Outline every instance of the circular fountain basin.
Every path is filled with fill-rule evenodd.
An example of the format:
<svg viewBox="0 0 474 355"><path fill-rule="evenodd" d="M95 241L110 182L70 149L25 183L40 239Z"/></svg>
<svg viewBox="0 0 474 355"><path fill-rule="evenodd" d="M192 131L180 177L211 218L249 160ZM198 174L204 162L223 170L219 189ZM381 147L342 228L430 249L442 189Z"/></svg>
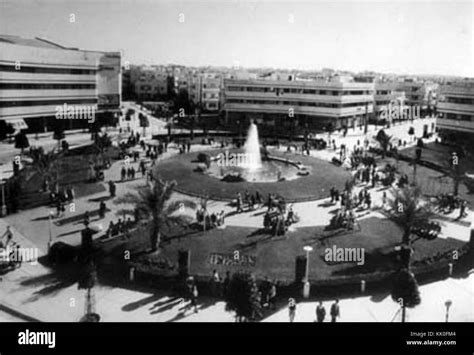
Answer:
<svg viewBox="0 0 474 355"><path fill-rule="evenodd" d="M237 150L227 151L227 159L221 159L225 156L224 152L214 156L210 165L206 172L209 175L220 180L236 182L242 181L263 183L267 182L290 181L309 174L309 169L298 164L292 161L279 158L274 158L270 157L261 161L260 167L256 168L236 159L229 159L229 156L234 156L235 158L244 151Z"/></svg>

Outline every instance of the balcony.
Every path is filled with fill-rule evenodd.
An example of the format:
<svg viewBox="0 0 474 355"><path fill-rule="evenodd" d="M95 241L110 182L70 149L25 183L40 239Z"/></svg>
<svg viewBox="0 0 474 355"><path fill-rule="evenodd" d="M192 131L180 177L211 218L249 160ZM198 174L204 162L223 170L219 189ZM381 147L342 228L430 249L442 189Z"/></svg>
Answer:
<svg viewBox="0 0 474 355"><path fill-rule="evenodd" d="M226 103L223 109L230 112L242 112L269 113L288 114L290 108L293 108L295 115L301 114L319 116L334 117L334 118L365 114L365 107L332 108L322 107L297 106L264 104L260 105L256 104ZM368 105L368 113L373 113L373 105Z"/></svg>
<svg viewBox="0 0 474 355"><path fill-rule="evenodd" d="M437 108L439 112L443 112L456 113L461 114L474 115L474 105L468 104L461 104L446 102L438 102L437 104Z"/></svg>
<svg viewBox="0 0 474 355"><path fill-rule="evenodd" d="M447 119L438 118L436 122L438 128L443 129L447 129L456 131L460 131L474 133L474 122L470 121L466 121Z"/></svg>

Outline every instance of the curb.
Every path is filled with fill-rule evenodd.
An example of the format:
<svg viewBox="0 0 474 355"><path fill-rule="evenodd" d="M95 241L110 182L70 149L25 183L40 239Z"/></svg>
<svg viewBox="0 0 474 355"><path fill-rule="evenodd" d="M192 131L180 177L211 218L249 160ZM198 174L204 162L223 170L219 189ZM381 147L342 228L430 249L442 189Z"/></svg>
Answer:
<svg viewBox="0 0 474 355"><path fill-rule="evenodd" d="M0 302L0 311L4 311L4 312L28 322L42 322L42 321L38 319L25 314L21 312L2 302L1 304Z"/></svg>

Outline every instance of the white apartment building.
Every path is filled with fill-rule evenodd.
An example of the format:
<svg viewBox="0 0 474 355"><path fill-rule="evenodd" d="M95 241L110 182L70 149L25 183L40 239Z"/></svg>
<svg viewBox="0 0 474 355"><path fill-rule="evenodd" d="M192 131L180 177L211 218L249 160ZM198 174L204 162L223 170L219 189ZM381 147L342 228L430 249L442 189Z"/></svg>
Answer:
<svg viewBox="0 0 474 355"><path fill-rule="evenodd" d="M222 83L222 78L216 74L208 73L199 73L188 78L189 96L192 101L193 101L195 105L201 105L203 112L218 112L220 108L220 99Z"/></svg>
<svg viewBox="0 0 474 355"><path fill-rule="evenodd" d="M16 128L23 129L28 128L34 132L51 130L56 119L57 108L64 105L89 108L95 112L95 122L117 118L121 101L121 57L119 52L108 52L88 51L68 48L42 39L27 39L16 36L6 35L0 35L0 120L4 120ZM64 128L85 127L89 124L87 120L68 119L64 121Z"/></svg>
<svg viewBox="0 0 474 355"><path fill-rule="evenodd" d="M463 139L471 140L474 136L474 81L457 82L440 86L439 94L440 96L437 106L437 111L439 115L437 119L437 125L440 135L444 138L450 140Z"/></svg>
<svg viewBox="0 0 474 355"><path fill-rule="evenodd" d="M344 127L351 128L362 125L367 117L373 112L373 98L374 84L355 82L348 78L334 77L330 80L238 80L228 79L224 80L224 103L225 123L230 126L248 125L251 120L259 124L262 129L275 132L286 132L290 129L299 128L306 128L315 130L336 129Z"/></svg>

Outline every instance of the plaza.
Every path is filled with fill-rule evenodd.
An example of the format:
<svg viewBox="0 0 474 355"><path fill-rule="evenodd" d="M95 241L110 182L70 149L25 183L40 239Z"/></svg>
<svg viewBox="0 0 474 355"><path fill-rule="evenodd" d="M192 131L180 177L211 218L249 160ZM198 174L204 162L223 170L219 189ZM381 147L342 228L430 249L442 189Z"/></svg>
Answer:
<svg viewBox="0 0 474 355"><path fill-rule="evenodd" d="M330 5L318 2L280 3L179 4L157 1L114 4L23 5L8 0L1 18L6 34L0 34L0 322L357 322L361 323L448 322L474 322L474 85L469 54L459 52L472 26L468 4L443 4L367 2Z"/></svg>

